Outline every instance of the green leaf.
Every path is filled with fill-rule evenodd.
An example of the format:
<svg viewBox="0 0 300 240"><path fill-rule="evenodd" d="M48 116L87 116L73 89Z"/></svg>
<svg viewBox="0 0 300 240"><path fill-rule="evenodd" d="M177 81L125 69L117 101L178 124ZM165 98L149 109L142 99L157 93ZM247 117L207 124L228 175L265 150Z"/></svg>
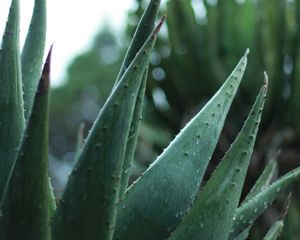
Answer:
<svg viewBox="0 0 300 240"><path fill-rule="evenodd" d="M141 48L153 30L155 25L155 21L157 17L160 4L161 0L151 0L148 5L140 21L132 39L127 51L119 73L116 80L115 85L115 87L124 74L126 70L133 60L138 52Z"/></svg>
<svg viewBox="0 0 300 240"><path fill-rule="evenodd" d="M157 17L160 4L161 0L151 0L148 5L139 23L126 54L119 73L116 80L115 85L119 82L128 67L144 43L147 39L149 35L154 29L156 17ZM143 101L145 93L146 83L145 84L146 79L142 82L145 83L140 88L137 101L135 107L131 125L130 129L129 138L128 142L126 146L126 150L121 177L120 198L121 200L123 197L128 185L128 181L130 173L130 168L135 152L137 142L142 110ZM147 72L144 77L147 78Z"/></svg>
<svg viewBox="0 0 300 240"><path fill-rule="evenodd" d="M37 240L51 240L50 221L54 209L55 203L49 182L48 171L48 125L49 103L49 79L50 61L51 51L47 59L35 98L32 114L29 119L24 138L10 180L3 205L3 215L0 219L0 240L20 239Z"/></svg>
<svg viewBox="0 0 300 240"><path fill-rule="evenodd" d="M120 187L120 180L125 153L136 102L140 88L142 84L144 74L149 62L149 57L155 41L158 32L162 24L163 18L158 26L150 36L133 61L103 107L81 151L77 162L70 176L61 201L54 217L53 226L53 239L56 240L60 239L101 240L111 239L113 235Z"/></svg>
<svg viewBox="0 0 300 240"><path fill-rule="evenodd" d="M288 197L286 202L284 206L279 220L272 225L272 226L264 238L264 240L276 240L281 234L284 224L284 220L288 211L291 199L291 193Z"/></svg>
<svg viewBox="0 0 300 240"><path fill-rule="evenodd" d="M125 196L125 192L127 188L130 174L130 170L132 162L134 158L135 151L138 138L138 135L140 124L142 117L142 113L143 101L145 93L148 74L148 69L146 69L144 75L141 87L140 87L138 95L136 102L131 125L128 140L126 147L126 151L124 160L122 173L121 178L120 194L119 198L121 199Z"/></svg>
<svg viewBox="0 0 300 240"><path fill-rule="evenodd" d="M131 63L135 56L142 46L150 34L153 30L155 24L155 20L158 14L160 4L160 0L151 0L148 5L139 23L126 54L115 83L115 87L120 80L124 74L126 70ZM121 183L119 197L121 199L123 198L128 185L131 164L134 157L137 142L138 138L138 134L140 123L141 118L143 101L145 93L146 83L141 86L139 91L138 98L135 107L131 125L130 129L129 138L128 142L126 146L126 151L123 166L122 165ZM145 73L145 78L147 78L147 73Z"/></svg>
<svg viewBox="0 0 300 240"><path fill-rule="evenodd" d="M33 12L28 32L22 52L21 58L22 70L22 77L24 96L25 119L27 121L30 115L37 87L41 73L43 63L43 59L45 47L46 31L46 0L35 0Z"/></svg>
<svg viewBox="0 0 300 240"><path fill-rule="evenodd" d="M180 220L182 216L194 199L196 195L205 171L216 145L230 106L235 95L245 69L247 61L247 53L240 61L235 69L221 88L206 105L186 126L158 158L138 180L127 190L126 195L118 210L118 215L116 228L115 239L159 239L167 237Z"/></svg>
<svg viewBox="0 0 300 240"><path fill-rule="evenodd" d="M289 189L294 183L300 179L300 166L280 178L264 190L259 193L253 198L237 209L233 226L229 239L233 239L235 237L247 227L253 223L256 218L260 216L263 212L273 201L281 192Z"/></svg>
<svg viewBox="0 0 300 240"><path fill-rule="evenodd" d="M217 240L226 239L229 235L232 224L235 211L238 205L248 167L250 162L257 133L265 100L267 89L267 80L261 89L254 105L241 131L232 145L202 191L199 197L193 205L188 213L183 219L181 223L172 234L170 240L199 239L203 240L207 239L212 240Z"/></svg>
<svg viewBox="0 0 300 240"><path fill-rule="evenodd" d="M250 230L251 226L248 227L236 237L232 240L246 240L249 235Z"/></svg>
<svg viewBox="0 0 300 240"><path fill-rule="evenodd" d="M283 227L283 221L278 221L274 223L266 235L263 239L266 240L276 240L280 235L282 231Z"/></svg>
<svg viewBox="0 0 300 240"><path fill-rule="evenodd" d="M264 240L276 240L280 235L282 231L284 223L284 220L287 214L288 210L290 206L291 200L291 196L292 194L290 193L284 205L281 213L280 220L274 223L264 238Z"/></svg>
<svg viewBox="0 0 300 240"><path fill-rule="evenodd" d="M7 182L17 155L19 147L21 143L25 127L21 79L21 70L19 44L19 0L13 0L11 6L2 42L2 51L0 61L0 130L0 205L1 208L4 192L7 186Z"/></svg>
<svg viewBox="0 0 300 240"><path fill-rule="evenodd" d="M176 66L172 68L171 76L169 76L177 91L182 97L190 101L197 102L201 101L204 96L207 97L215 88L212 87L213 82L211 76L211 62L207 61L208 51L205 40L206 36L204 32L204 25L199 24L196 19L194 10L192 6L192 1L188 0L184 1L180 0L173 0L167 2L168 29L169 43L171 47L171 54L169 61ZM210 81L205 81L205 79L210 79ZM224 74L221 80L223 81Z"/></svg>
<svg viewBox="0 0 300 240"><path fill-rule="evenodd" d="M242 205L254 197L260 192L264 190L267 186L269 186L271 180L274 174L274 173L277 169L278 164L277 164L276 160L277 154L267 165L262 173L254 185L249 192L246 197L241 204ZM246 229L235 238L233 239L236 240L242 240L246 239L249 234L250 229L252 225L248 225Z"/></svg>
<svg viewBox="0 0 300 240"><path fill-rule="evenodd" d="M267 165L262 173L254 185L249 192L241 205L242 205L248 201L256 195L263 190L268 186L269 186L271 180L274 174L278 167L278 165L275 159L272 159Z"/></svg>

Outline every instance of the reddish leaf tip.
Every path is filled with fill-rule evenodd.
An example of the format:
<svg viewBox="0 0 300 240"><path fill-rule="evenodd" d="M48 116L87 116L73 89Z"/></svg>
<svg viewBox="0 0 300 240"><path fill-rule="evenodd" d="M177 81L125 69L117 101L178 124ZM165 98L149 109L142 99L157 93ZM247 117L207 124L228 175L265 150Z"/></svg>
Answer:
<svg viewBox="0 0 300 240"><path fill-rule="evenodd" d="M37 92L39 95L44 95L48 92L50 84L50 75L51 57L52 55L53 43L50 48L43 68L41 77L39 83L38 87Z"/></svg>
<svg viewBox="0 0 300 240"><path fill-rule="evenodd" d="M155 29L153 33L154 36L156 36L160 30L166 18L166 15L164 15L160 20Z"/></svg>

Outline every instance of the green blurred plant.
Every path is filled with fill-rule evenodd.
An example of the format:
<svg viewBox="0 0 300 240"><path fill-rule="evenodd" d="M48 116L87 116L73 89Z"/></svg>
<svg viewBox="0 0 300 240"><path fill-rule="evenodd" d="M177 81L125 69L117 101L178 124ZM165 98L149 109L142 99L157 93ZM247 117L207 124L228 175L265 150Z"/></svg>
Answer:
<svg viewBox="0 0 300 240"><path fill-rule="evenodd" d="M149 92L148 96L155 106L155 99L151 93L156 89L162 89L169 104L169 109L155 108L160 120L169 126L177 126L177 130L189 115L199 108L203 101L207 101L216 87L220 84L225 73L231 70L247 45L252 49L251 54L254 60L249 62L249 67L246 73L247 81L243 82L237 101L233 106L233 110L223 135L224 142L230 142L238 128L246 106L250 103L255 96L254 92L259 86L254 79L258 79L260 72L266 70L272 80L269 87L270 97L266 104L260 142L270 142L276 138L277 142L272 144L270 148L260 148L261 156L265 156L268 151L276 152L282 148L282 161L290 163L290 168L295 166L290 159L283 157L290 155L287 145L299 143L299 120L297 116L298 112L299 80L297 62L298 64L299 32L299 1L292 1L280 0L275 3L265 0L254 1L250 0L240 1L231 0L227 1L193 1L171 0L167 2L168 28L168 38L160 39L156 50L160 58L160 63L151 69L154 80L150 81L148 88ZM170 55L165 57L163 53L165 46L170 42ZM159 69L164 72L164 79L159 79ZM287 130L291 128L294 136L291 138Z"/></svg>
<svg viewBox="0 0 300 240"><path fill-rule="evenodd" d="M216 239L245 239L247 230L253 222L280 193L289 189L300 177L300 166L269 185L275 168L272 164L268 166L244 202L239 207L239 202L248 166L251 158L265 100L268 86L267 76L257 96L256 100L242 129L207 183L197 197L200 185L221 133L227 114L238 89L247 64L248 50L219 90L180 132L164 151L139 179L128 187L129 172L136 146L146 86L150 55L165 17L154 27L159 7L160 0L151 0L143 16L133 37L112 90L84 142L79 136L75 165L63 194L56 207L48 175L48 128L50 52L41 72L45 38L35 38L44 34L45 28L45 0L36 0L31 25L22 54L25 60L21 63L19 48L19 0L12 0L11 6L3 39L0 60L0 104L1 108L0 129L0 165L0 205L1 209L0 226L0 239L73 239L105 240L110 239ZM25 81L32 81L29 88L25 87ZM32 106L24 103L33 102ZM28 74L20 74L28 70ZM23 95L22 89L28 93Z"/></svg>

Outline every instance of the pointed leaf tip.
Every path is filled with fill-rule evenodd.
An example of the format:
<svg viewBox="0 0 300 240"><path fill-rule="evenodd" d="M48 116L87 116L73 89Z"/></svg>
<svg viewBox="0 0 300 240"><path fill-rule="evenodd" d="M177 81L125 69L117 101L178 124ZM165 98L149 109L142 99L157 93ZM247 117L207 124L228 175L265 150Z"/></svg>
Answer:
<svg viewBox="0 0 300 240"><path fill-rule="evenodd" d="M82 134L84 132L86 125L84 122L81 122L79 126L79 130Z"/></svg>
<svg viewBox="0 0 300 240"><path fill-rule="evenodd" d="M152 239L167 238L172 230L181 222L182 214L187 212L196 197L203 178L203 176L221 133L221 130L233 99L236 93L242 77L248 60L244 56L240 61L237 66L220 89L202 109L186 126L176 137L141 177L127 189L125 196L119 206L118 211L118 218L115 231L115 239L119 236L123 239ZM213 116L208 124L207 120L207 116ZM163 194L167 188L169 194ZM154 219L159 219L159 221L151 221ZM184 191L180 190L184 185ZM181 156L185 156L183 160Z"/></svg>
<svg viewBox="0 0 300 240"><path fill-rule="evenodd" d="M155 29L153 32L153 36L156 36L160 30L162 26L165 21L166 17L166 15L164 15L160 20Z"/></svg>
<svg viewBox="0 0 300 240"><path fill-rule="evenodd" d="M245 52L244 56L247 57L250 52L250 49L248 47Z"/></svg>
<svg viewBox="0 0 300 240"><path fill-rule="evenodd" d="M41 95L45 95L48 92L50 83L50 72L51 60L53 45L51 45L43 68L41 77L39 83L37 91L37 94Z"/></svg>
<svg viewBox="0 0 300 240"><path fill-rule="evenodd" d="M290 192L285 203L284 204L282 211L280 215L280 220L284 221L283 220L285 219L286 215L287 215L291 200L292 196L292 192Z"/></svg>
<svg viewBox="0 0 300 240"><path fill-rule="evenodd" d="M278 159L278 158L281 154L282 153L282 149L278 149L280 150L276 150L278 151L274 154L273 159Z"/></svg>
<svg viewBox="0 0 300 240"><path fill-rule="evenodd" d="M268 87L268 76L265 70L264 72L264 86Z"/></svg>

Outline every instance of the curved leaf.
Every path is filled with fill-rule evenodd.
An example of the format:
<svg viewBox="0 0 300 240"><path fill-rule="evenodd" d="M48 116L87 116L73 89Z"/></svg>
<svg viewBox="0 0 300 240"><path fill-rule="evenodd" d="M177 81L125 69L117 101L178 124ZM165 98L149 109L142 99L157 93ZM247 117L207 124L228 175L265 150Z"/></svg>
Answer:
<svg viewBox="0 0 300 240"><path fill-rule="evenodd" d="M131 125L127 144L126 149L121 178L120 194L119 198L121 199L125 196L125 192L127 188L130 174L130 170L132 162L134 158L135 151L138 138L138 132L140 125L140 124L142 117L142 110L144 97L145 93L148 74L148 69L146 69L143 78L145 78L142 82L142 84L139 90L138 96L136 102L134 111Z"/></svg>
<svg viewBox="0 0 300 240"><path fill-rule="evenodd" d="M282 231L283 227L283 221L278 221L274 223L266 235L263 239L264 240L276 240L280 235Z"/></svg>
<svg viewBox="0 0 300 240"><path fill-rule="evenodd" d="M272 159L267 165L262 173L254 185L249 192L241 205L242 205L248 201L256 195L263 190L269 185L272 178L274 174L278 167L277 161L274 159Z"/></svg>
<svg viewBox="0 0 300 240"><path fill-rule="evenodd" d="M22 139L25 127L21 78L20 50L19 49L19 0L13 0L11 6L2 42L2 51L0 61L0 130L0 208L1 208L4 192L7 186L7 182L12 170Z"/></svg>
<svg viewBox="0 0 300 240"><path fill-rule="evenodd" d="M114 231L115 220L120 187L120 180L123 163L133 115L137 97L143 80L143 75L149 63L149 57L155 41L158 32L162 24L163 18L158 26L150 36L131 64L103 107L84 145L79 154L78 160L70 176L61 201L54 217L53 226L53 239L56 240L60 239L101 240L111 239Z"/></svg>
<svg viewBox="0 0 300 240"><path fill-rule="evenodd" d="M149 35L153 30L155 25L155 20L158 14L160 4L161 0L151 0L148 5L138 25L126 54L116 81L115 86L120 80L124 74L126 70L142 46L147 39ZM130 129L130 133L129 140L126 146L126 150L121 177L120 199L122 199L127 188L130 172L130 167L133 160L137 142L142 110L143 101L144 97L146 84L145 84L140 88L137 101L135 107L131 125ZM145 73L145 78L147 78L147 73Z"/></svg>
<svg viewBox="0 0 300 240"><path fill-rule="evenodd" d="M289 189L292 185L294 183L300 179L300 166L280 178L264 190L256 195L256 196L237 209L233 226L229 239L234 239L237 235L254 222L255 219L260 216L263 212L273 201L281 192Z"/></svg>
<svg viewBox="0 0 300 240"><path fill-rule="evenodd" d="M193 118L142 176L127 190L126 195L118 210L118 215L116 228L115 239L159 239L167 237L180 220L182 216L194 199L196 195L205 171L218 140L228 111L239 85L247 63L247 55L246 53L225 83L200 112Z"/></svg>
<svg viewBox="0 0 300 240"><path fill-rule="evenodd" d="M277 170L277 166L278 166L276 159L275 161L276 155L274 159L273 159L269 162L260 176L257 180L256 182L249 192L246 197L241 204L242 205L244 204L256 195L263 190L268 186L269 186L271 180L273 176L275 171ZM236 240L242 240L246 239L249 234L250 230L250 229L252 225L249 225L246 229L235 238L233 239Z"/></svg>
<svg viewBox="0 0 300 240"><path fill-rule="evenodd" d="M20 239L29 240L51 240L50 221L55 206L55 202L52 194L52 190L49 183L48 170L48 130L49 98L49 85L50 53L49 53L38 88L35 99L32 113L29 119L24 138L10 180L3 205L3 215L0 219L0 240Z"/></svg>
<svg viewBox="0 0 300 240"><path fill-rule="evenodd" d="M155 21L157 17L160 4L161 0L151 0L148 5L140 21L132 39L127 51L119 73L116 80L115 85L116 86L117 84L123 76L126 70L133 60L138 52L141 48L153 30L155 25Z"/></svg>
<svg viewBox="0 0 300 240"><path fill-rule="evenodd" d="M184 217L182 222L172 234L170 240L198 239L205 240L220 240L228 238L233 221L233 216L238 205L245 178L252 154L255 141L260 121L267 90L267 83L265 83L261 89L254 105L241 131L236 139L211 177L198 198L191 208L187 215Z"/></svg>
<svg viewBox="0 0 300 240"><path fill-rule="evenodd" d="M284 224L284 220L288 211L288 210L290 203L291 197L291 193L288 197L286 202L284 206L279 220L272 225L272 226L264 238L264 240L276 240L281 234Z"/></svg>
<svg viewBox="0 0 300 240"><path fill-rule="evenodd" d="M30 115L38 83L41 73L42 68L45 45L46 33L46 0L35 0L33 12L30 25L23 49L21 57L22 69L22 77L24 96L24 102L25 116L26 122Z"/></svg>

